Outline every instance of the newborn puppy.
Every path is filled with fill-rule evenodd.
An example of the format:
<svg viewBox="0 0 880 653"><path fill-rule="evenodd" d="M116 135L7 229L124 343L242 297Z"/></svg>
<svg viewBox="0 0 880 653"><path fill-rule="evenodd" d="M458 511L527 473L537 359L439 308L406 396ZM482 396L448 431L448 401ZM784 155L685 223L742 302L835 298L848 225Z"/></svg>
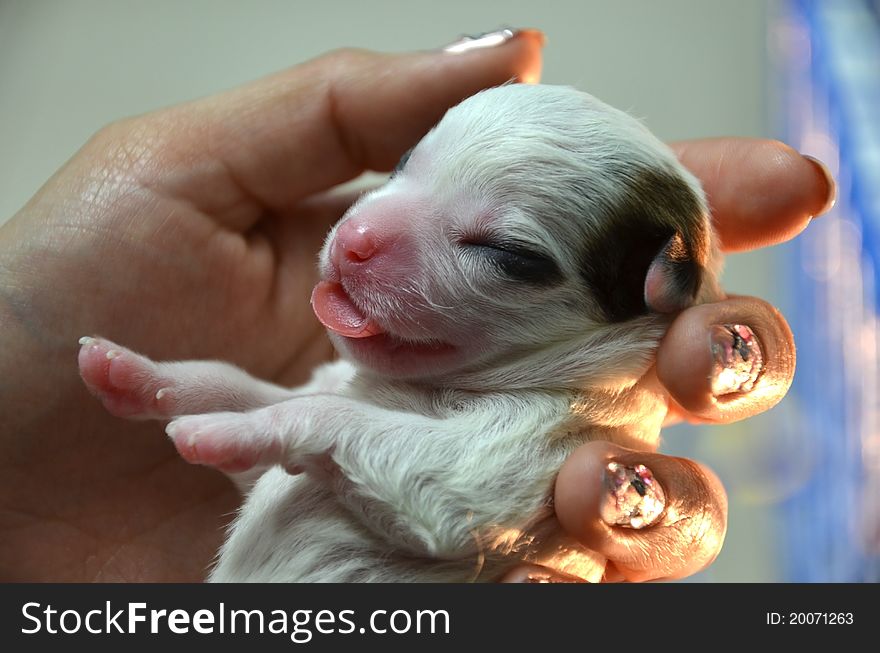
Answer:
<svg viewBox="0 0 880 653"><path fill-rule="evenodd" d="M524 559L593 580L600 578L605 561L561 534L550 502L555 475L567 456L586 440L607 439L632 448L652 447L666 412L666 397L641 380L673 315L687 306L721 297L715 278L720 258L700 185L639 122L584 93L566 87L509 85L480 92L457 106L402 160L386 185L362 197L332 230L320 255L321 280L313 291L312 306L343 358L318 369L310 383L292 391L253 379L233 366L214 362L155 363L105 341L85 337L80 354L81 375L111 412L128 417L173 418L166 430L183 458L234 474L249 491L209 578L214 581L491 581ZM629 528L650 524L662 513L664 499L646 469L609 466L610 518Z"/></svg>

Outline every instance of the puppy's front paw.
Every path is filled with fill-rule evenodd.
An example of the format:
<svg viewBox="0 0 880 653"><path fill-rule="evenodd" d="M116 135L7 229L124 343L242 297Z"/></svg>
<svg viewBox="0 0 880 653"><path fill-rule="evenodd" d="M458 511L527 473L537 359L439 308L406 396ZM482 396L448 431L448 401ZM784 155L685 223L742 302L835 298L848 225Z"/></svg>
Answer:
<svg viewBox="0 0 880 653"><path fill-rule="evenodd" d="M108 411L115 416L136 419L159 419L170 416L167 405L169 388L164 386L155 364L147 358L104 339L85 337L79 340L81 346L78 357L80 375L90 392L100 400Z"/></svg>
<svg viewBox="0 0 880 653"><path fill-rule="evenodd" d="M256 413L243 413L226 412L180 417L167 424L166 431L183 459L191 463L214 467L226 473L237 473L249 470L259 464L272 462L277 459L281 449L279 440L270 436Z"/></svg>

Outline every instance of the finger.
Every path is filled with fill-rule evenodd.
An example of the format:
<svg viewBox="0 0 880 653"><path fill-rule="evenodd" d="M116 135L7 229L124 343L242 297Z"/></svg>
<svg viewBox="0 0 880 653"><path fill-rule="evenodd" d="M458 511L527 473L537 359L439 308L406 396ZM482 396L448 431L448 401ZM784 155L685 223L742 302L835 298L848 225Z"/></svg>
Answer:
<svg viewBox="0 0 880 653"><path fill-rule="evenodd" d="M147 133L151 150L171 162L157 171L170 183L179 182L175 190L214 216L223 209L235 214L237 227L247 228L261 208L285 210L302 198L355 177L365 170L390 171L401 155L440 119L447 109L481 89L514 80L538 79L543 36L535 30L520 30L496 46L455 53L439 51L410 54L387 54L350 50L332 53L229 92L138 119L138 131Z"/></svg>
<svg viewBox="0 0 880 653"><path fill-rule="evenodd" d="M692 307L681 313L672 324L659 347L656 360L657 377L679 407L685 411L688 419L702 421L724 423L739 420L765 411L780 401L790 386L794 375L796 358L793 336L783 316L768 303L752 297L732 297L724 301Z"/></svg>
<svg viewBox="0 0 880 653"><path fill-rule="evenodd" d="M701 181L706 192L713 216L713 220L722 242L723 249L729 252L749 250L785 242L800 233L812 219L830 209L836 197L836 185L827 168L814 159L805 157L786 145L777 141L741 138L720 138L681 142L671 145L679 158Z"/></svg>
<svg viewBox="0 0 880 653"><path fill-rule="evenodd" d="M726 495L718 479L709 470L690 460L651 453L629 451L607 442L591 442L579 448L564 464L557 479L555 491L555 509L561 525L587 547L603 555L612 563L608 567L623 580L634 581L681 578L700 571L713 561L721 549L726 529L727 515Z"/></svg>

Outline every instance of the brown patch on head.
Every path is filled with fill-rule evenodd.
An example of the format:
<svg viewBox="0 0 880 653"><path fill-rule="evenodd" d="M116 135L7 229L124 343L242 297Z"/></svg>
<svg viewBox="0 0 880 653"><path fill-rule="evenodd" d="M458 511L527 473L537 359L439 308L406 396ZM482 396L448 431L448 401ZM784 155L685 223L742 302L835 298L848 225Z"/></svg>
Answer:
<svg viewBox="0 0 880 653"><path fill-rule="evenodd" d="M644 296L645 280L649 266L659 256L663 257L664 268L670 276L670 282L682 296L693 300L698 292L707 258L709 242L703 206L699 198L686 182L672 171L652 169L641 169L631 176L619 179L625 190L622 200L599 220L598 233L586 245L580 257L580 275L610 322L621 322L649 312Z"/></svg>

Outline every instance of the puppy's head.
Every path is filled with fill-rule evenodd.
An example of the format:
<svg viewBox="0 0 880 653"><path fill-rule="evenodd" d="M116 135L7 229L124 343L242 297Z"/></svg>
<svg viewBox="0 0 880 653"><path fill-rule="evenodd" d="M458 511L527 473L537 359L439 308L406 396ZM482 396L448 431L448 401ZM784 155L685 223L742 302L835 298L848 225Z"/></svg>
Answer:
<svg viewBox="0 0 880 653"><path fill-rule="evenodd" d="M320 258L321 281L313 292L312 307L342 353L361 365L393 377L432 380L509 363L573 341L588 349L591 342L605 346L629 326L663 323L673 313L699 300L703 288L715 285L710 269L717 254L703 196L697 181L682 168L670 151L633 118L585 94L566 87L510 85L481 92L457 106L402 160L387 184L359 200L329 234Z"/></svg>

